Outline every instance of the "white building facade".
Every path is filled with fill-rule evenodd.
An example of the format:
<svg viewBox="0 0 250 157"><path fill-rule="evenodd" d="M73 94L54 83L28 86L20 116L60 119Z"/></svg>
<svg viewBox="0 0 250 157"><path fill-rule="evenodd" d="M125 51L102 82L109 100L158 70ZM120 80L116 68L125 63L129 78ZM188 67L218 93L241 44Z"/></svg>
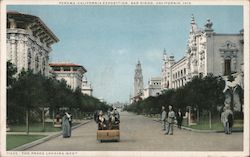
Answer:
<svg viewBox="0 0 250 157"><path fill-rule="evenodd" d="M59 41L59 40L47 26L43 22L40 18L32 15L17 13L19 12L8 12L7 15L7 60L14 64L17 68L17 72L20 73L22 69L26 71L29 70L33 70L34 74L39 72L47 76L49 75L49 54L52 50L51 45Z"/></svg>
<svg viewBox="0 0 250 157"><path fill-rule="evenodd" d="M86 77L83 77L81 91L82 89L82 93L87 95L92 96L93 92L93 90L90 83L88 82Z"/></svg>
<svg viewBox="0 0 250 157"><path fill-rule="evenodd" d="M144 99L150 96L156 96L160 95L161 91L161 77L152 77L148 82L148 87L144 89L143 95L143 99Z"/></svg>
<svg viewBox="0 0 250 157"><path fill-rule="evenodd" d="M52 70L51 72L55 75L56 79L61 80L65 80L67 84L72 88L70 89L76 90L78 88L82 89L82 82L83 74L87 72L87 71L83 66L75 64L69 63L51 63L49 64Z"/></svg>
<svg viewBox="0 0 250 157"><path fill-rule="evenodd" d="M142 69L140 61L138 61L138 64L137 62L135 71L134 80L134 97L138 96L142 96L143 94L144 85L143 84L143 80Z"/></svg>
<svg viewBox="0 0 250 157"><path fill-rule="evenodd" d="M186 54L183 58L176 62L174 60L173 56L168 57L165 51L163 55L162 76L162 89L178 88L183 86L195 76L202 75L200 76L205 76L210 73L216 76L225 76L229 74L240 73L243 63L243 59L244 55L243 50L244 45L243 38L243 29L237 34L223 34L215 33L212 27L213 23L208 19L205 24L203 29L198 28L196 23L194 17L192 17L191 24Z"/></svg>

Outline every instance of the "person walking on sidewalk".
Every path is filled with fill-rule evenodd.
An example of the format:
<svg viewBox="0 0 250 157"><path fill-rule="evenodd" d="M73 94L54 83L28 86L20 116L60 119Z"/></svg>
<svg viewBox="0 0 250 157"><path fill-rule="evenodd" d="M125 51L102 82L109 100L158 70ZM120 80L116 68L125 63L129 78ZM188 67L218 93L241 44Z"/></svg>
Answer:
<svg viewBox="0 0 250 157"><path fill-rule="evenodd" d="M181 129L181 127L183 119L183 115L181 111L181 109L179 109L176 115L177 123L178 128Z"/></svg>
<svg viewBox="0 0 250 157"><path fill-rule="evenodd" d="M62 119L62 128L63 138L69 138L71 135L71 128L69 120L69 115L66 111L65 114Z"/></svg>
<svg viewBox="0 0 250 157"><path fill-rule="evenodd" d="M167 114L165 110L165 108L166 107L162 106L162 111L161 116L162 126L163 128L161 129L165 131L166 129L166 115L167 117L166 113Z"/></svg>
<svg viewBox="0 0 250 157"><path fill-rule="evenodd" d="M221 114L221 122L222 122L225 134L227 133L226 123L227 119L225 114L226 108L227 107L223 107L223 112Z"/></svg>
<svg viewBox="0 0 250 157"><path fill-rule="evenodd" d="M172 135L173 135L173 128L175 116L174 110L173 112L172 107L173 106L169 105L169 110L168 114L167 123L165 135L169 135L167 134Z"/></svg>
<svg viewBox="0 0 250 157"><path fill-rule="evenodd" d="M66 113L69 120L70 128L72 127L72 121L73 121L71 113Z"/></svg>
<svg viewBox="0 0 250 157"><path fill-rule="evenodd" d="M233 112L231 110L229 105L224 106L226 107L225 114L226 119L225 117L226 123L226 132L224 133L228 134L231 134L232 133L233 119Z"/></svg>

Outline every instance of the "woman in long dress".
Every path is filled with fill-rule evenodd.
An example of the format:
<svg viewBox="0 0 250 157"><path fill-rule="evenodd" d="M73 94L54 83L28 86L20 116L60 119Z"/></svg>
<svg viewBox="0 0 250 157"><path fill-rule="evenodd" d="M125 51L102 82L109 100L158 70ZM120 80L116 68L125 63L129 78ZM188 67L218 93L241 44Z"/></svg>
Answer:
<svg viewBox="0 0 250 157"><path fill-rule="evenodd" d="M69 121L69 118L67 112L66 112L62 119L62 128L63 138L69 138L71 135L71 129Z"/></svg>

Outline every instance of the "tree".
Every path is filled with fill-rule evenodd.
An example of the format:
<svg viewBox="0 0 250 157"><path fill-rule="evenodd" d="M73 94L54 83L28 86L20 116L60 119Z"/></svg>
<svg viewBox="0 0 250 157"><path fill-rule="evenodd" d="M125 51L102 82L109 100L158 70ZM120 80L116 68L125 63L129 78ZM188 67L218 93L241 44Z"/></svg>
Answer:
<svg viewBox="0 0 250 157"><path fill-rule="evenodd" d="M79 112L93 112L98 109L99 110L101 109L105 111L110 107L105 103L101 102L97 99L91 96L83 95L80 88L78 88L74 91L68 86L65 80L60 81L53 78L48 78L40 73L34 74L33 71L22 71L18 76L16 80L9 82L13 82L7 90L7 107L9 119L13 122L26 122L27 128L27 135L29 132L29 122L34 119L29 115L35 115L32 113L38 112L44 128L45 125L44 108L48 107L53 115L52 117L54 121L54 111L62 112L62 109L68 109L76 114ZM9 76L13 76L15 74L10 72L8 76ZM15 80L10 77L10 80ZM37 114L35 114L37 119Z"/></svg>
<svg viewBox="0 0 250 157"><path fill-rule="evenodd" d="M33 72L31 71L26 71L28 72L23 71L19 74L18 79L15 84L13 84L11 89L13 93L12 94L12 102L19 105L25 109L26 113L26 122L27 129L26 131L28 135L29 133L29 118L30 112L31 110L36 108L42 104L45 103L44 90L43 85L41 81L41 76L39 75L33 74Z"/></svg>
<svg viewBox="0 0 250 157"><path fill-rule="evenodd" d="M14 84L16 80L15 76L17 72L17 70L16 66L9 61L7 63L7 87L12 87L10 86Z"/></svg>
<svg viewBox="0 0 250 157"><path fill-rule="evenodd" d="M160 113L161 106L165 106L172 105L175 111L179 108L183 110L188 106L191 106L192 108L197 110L197 121L201 112L209 111L210 122L211 124L211 118L213 114L217 112L217 106L223 105L224 97L223 91L224 85L224 80L220 77L216 77L209 73L206 77L197 76L193 77L192 80L182 87L177 89L172 89L166 90L162 92L163 94L156 97L149 97L137 103L134 103L126 107L128 111L139 113L143 111L148 114L152 109L156 109Z"/></svg>

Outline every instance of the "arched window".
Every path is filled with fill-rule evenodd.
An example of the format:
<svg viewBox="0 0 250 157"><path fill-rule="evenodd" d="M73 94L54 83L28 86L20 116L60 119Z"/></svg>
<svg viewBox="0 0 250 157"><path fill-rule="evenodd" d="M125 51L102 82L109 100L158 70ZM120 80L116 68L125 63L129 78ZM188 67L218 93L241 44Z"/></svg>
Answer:
<svg viewBox="0 0 250 157"><path fill-rule="evenodd" d="M28 57L27 55L28 59L28 70L31 70L31 59L32 61L31 51L32 50L28 49Z"/></svg>
<svg viewBox="0 0 250 157"><path fill-rule="evenodd" d="M230 58L226 58L224 62L224 75L228 75L231 74L231 59Z"/></svg>
<svg viewBox="0 0 250 157"><path fill-rule="evenodd" d="M42 72L44 74L45 74L46 66L45 58L43 58L42 67L43 67Z"/></svg>
<svg viewBox="0 0 250 157"><path fill-rule="evenodd" d="M39 57L37 53L35 60L35 68L36 72L38 72L39 66Z"/></svg>

